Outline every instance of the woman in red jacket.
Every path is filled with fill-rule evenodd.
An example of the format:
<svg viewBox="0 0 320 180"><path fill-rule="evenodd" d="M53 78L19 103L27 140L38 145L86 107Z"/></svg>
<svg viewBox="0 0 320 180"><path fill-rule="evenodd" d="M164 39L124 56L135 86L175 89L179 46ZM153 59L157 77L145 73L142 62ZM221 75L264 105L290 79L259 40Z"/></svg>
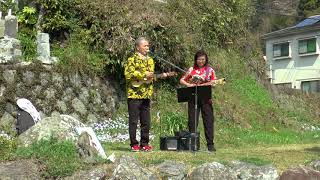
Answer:
<svg viewBox="0 0 320 180"><path fill-rule="evenodd" d="M184 74L180 80L180 83L188 87L201 86L214 86L214 82L216 79L215 75L215 71L208 64L208 57L207 53L203 50L199 50L194 57L194 66L189 68L186 74ZM214 146L214 115L213 113L212 98L204 100L199 100L198 103L197 119L199 119L199 111L201 110L202 117L204 125L205 131L205 135L207 143L208 151L212 152L216 150ZM198 124L198 120L195 126L195 99L188 101L188 123L189 131L193 133L196 131Z"/></svg>

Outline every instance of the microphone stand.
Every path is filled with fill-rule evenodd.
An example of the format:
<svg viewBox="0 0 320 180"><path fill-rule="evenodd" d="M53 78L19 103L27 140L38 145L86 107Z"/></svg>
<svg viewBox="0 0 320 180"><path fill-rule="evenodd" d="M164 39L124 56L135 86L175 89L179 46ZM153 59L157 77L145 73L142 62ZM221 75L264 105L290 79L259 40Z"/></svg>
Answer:
<svg viewBox="0 0 320 180"><path fill-rule="evenodd" d="M198 82L195 87L195 122L194 126L195 124L194 128L195 132L194 133L194 148L193 150L194 152L197 151L197 128L198 116L197 112L198 114ZM191 137L192 139L192 135L191 133Z"/></svg>
<svg viewBox="0 0 320 180"><path fill-rule="evenodd" d="M194 92L195 100L194 106L195 108L195 114L194 112L195 117L194 122L195 120L194 125L194 133L191 133L191 139L193 136L194 140L194 147L193 152L197 151L198 147L197 136L197 126L199 118L198 111L198 81L195 86L195 94Z"/></svg>

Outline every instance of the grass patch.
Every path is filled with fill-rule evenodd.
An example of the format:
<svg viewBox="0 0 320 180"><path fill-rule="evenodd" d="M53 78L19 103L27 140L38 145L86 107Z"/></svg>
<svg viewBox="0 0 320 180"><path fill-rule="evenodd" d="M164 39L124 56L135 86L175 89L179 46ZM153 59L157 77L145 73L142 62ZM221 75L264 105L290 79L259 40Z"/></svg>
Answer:
<svg viewBox="0 0 320 180"><path fill-rule="evenodd" d="M16 153L17 157L22 158L35 158L39 160L41 164L45 167L43 174L42 174L44 178L55 177L53 178L68 176L73 174L77 170L81 167L81 163L75 146L72 142L68 141L60 142L54 139L49 140L42 140L35 144L29 147L23 148L19 148Z"/></svg>
<svg viewBox="0 0 320 180"><path fill-rule="evenodd" d="M319 143L303 144L277 145L252 145L245 147L241 146L237 147L223 147L218 144L216 153L208 153L202 145L201 150L195 153L187 151L183 151L179 152L175 151L160 151L158 146L154 146L154 152L140 152L134 153L129 150L129 143L105 143L104 146L106 152L110 153L114 152L117 158L119 158L124 155L131 156L135 158L143 164L147 166L152 165L156 165L166 160L181 162L185 163L190 168L201 165L205 163L218 162L227 165L232 161L237 160L250 163L261 166L268 164L273 164L277 169L281 171L293 166L304 164L318 158L320 151L312 151L309 149L319 149ZM153 141L151 145L155 145Z"/></svg>
<svg viewBox="0 0 320 180"><path fill-rule="evenodd" d="M262 107L260 108L267 108L272 107L273 102L268 92L263 86L258 84L256 80L256 79L251 76L247 76L242 79L237 79L233 80L232 85L233 90L237 92L234 93L237 94L241 97L241 103L246 104L244 105L256 104L260 106Z"/></svg>
<svg viewBox="0 0 320 180"><path fill-rule="evenodd" d="M0 136L0 162L3 161L12 160L14 157L14 153L16 149L17 145L16 144L16 140L9 140L5 138Z"/></svg>
<svg viewBox="0 0 320 180"><path fill-rule="evenodd" d="M312 143L320 141L320 138L317 131L311 132L300 132L290 129L282 128L276 131L272 129L250 129L232 128L228 127L230 128L222 129L218 130L216 134L216 138L218 142L222 146L229 146L231 147L259 145L270 145L291 144L295 144Z"/></svg>
<svg viewBox="0 0 320 180"><path fill-rule="evenodd" d="M269 160L267 160L256 157L242 157L244 158L240 158L239 161L244 162L250 163L255 165L260 166L267 165L273 163Z"/></svg>

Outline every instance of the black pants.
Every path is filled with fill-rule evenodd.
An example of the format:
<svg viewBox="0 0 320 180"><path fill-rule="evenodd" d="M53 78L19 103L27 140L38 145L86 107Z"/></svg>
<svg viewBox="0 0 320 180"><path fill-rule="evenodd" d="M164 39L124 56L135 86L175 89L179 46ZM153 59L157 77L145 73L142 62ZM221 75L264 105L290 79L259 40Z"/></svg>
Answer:
<svg viewBox="0 0 320 180"><path fill-rule="evenodd" d="M205 135L207 143L207 145L213 145L214 141L214 116L213 111L212 100L211 99L207 100L209 99L205 100L200 100L198 101L197 116L197 122L195 125L195 105L194 100L189 101L188 104L188 123L189 131L191 132L195 132L197 128L199 121L199 113L201 109L201 111L202 117L205 130Z"/></svg>
<svg viewBox="0 0 320 180"><path fill-rule="evenodd" d="M150 119L151 121L150 110L150 99L128 99L129 122L129 124L130 146L138 145L139 143L136 138L136 135L137 125L140 118L141 135L141 139L140 144L142 146L148 145L149 141Z"/></svg>

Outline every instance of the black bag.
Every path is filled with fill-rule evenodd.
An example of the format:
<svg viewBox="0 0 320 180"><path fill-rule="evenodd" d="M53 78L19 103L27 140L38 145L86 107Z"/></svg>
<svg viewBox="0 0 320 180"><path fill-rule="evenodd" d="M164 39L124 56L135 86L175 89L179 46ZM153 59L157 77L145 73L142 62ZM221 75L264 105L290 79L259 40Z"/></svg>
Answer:
<svg viewBox="0 0 320 180"><path fill-rule="evenodd" d="M190 151L196 151L200 150L200 134L199 132L195 133L193 133L186 131L181 131L179 132L175 132L175 134L178 138L178 150L185 151L183 150Z"/></svg>
<svg viewBox="0 0 320 180"><path fill-rule="evenodd" d="M27 130L32 126L35 124L35 123L31 115L27 112L18 107L17 112L17 121L16 126L17 134L19 135L26 131Z"/></svg>
<svg viewBox="0 0 320 180"><path fill-rule="evenodd" d="M163 136L165 137L160 137L160 150L176 151L178 150L178 139L177 137L173 137Z"/></svg>

